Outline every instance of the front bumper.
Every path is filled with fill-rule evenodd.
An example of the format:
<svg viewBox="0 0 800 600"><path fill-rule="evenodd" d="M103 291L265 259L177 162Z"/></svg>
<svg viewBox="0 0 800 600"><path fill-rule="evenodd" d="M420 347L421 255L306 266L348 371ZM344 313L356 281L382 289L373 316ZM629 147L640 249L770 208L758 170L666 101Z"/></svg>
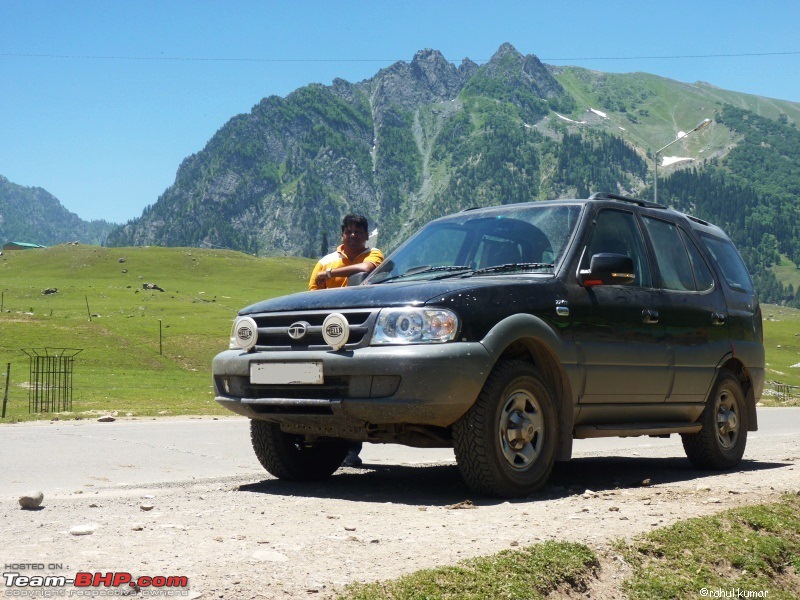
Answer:
<svg viewBox="0 0 800 600"><path fill-rule="evenodd" d="M493 360L481 343L454 342L447 344L369 347L348 351L306 351L246 352L234 350L222 352L213 360L213 374L217 402L235 412L251 418L269 420L282 423L334 423L359 427L368 424L411 424L447 427L463 415L474 403L493 365ZM318 385L251 385L250 380L250 363L271 361L282 362L322 361L324 382Z"/></svg>

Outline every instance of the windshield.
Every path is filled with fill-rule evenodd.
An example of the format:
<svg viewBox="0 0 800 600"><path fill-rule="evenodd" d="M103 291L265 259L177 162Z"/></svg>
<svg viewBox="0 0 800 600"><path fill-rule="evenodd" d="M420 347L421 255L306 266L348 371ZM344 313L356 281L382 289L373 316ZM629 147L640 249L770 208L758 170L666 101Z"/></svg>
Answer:
<svg viewBox="0 0 800 600"><path fill-rule="evenodd" d="M408 240L372 273L368 283L377 283L397 279L438 279L449 277L521 272L551 272L562 256L579 218L582 208L580 204L539 205L530 204L496 208L490 211L466 212L429 224Z"/></svg>

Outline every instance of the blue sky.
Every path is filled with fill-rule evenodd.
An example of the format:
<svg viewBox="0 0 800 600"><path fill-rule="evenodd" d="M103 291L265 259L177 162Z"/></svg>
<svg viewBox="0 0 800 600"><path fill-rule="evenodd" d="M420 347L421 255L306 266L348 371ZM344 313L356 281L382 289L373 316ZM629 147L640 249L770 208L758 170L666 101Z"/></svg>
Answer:
<svg viewBox="0 0 800 600"><path fill-rule="evenodd" d="M357 83L398 60L410 61L417 50L434 47L456 65L466 56L479 63L488 60L503 42L509 42L524 54L534 54L548 64L575 65L611 72L643 71L686 82L705 81L725 89L800 102L800 3L795 0L725 1L526 1L313 1L103 0L0 0L0 174L17 184L45 188L81 218L123 222L136 217L172 183L182 159L200 150L230 117L248 111L265 96L286 94L313 81L329 85L336 76ZM773 54L765 56L715 56L711 55ZM691 55L704 58L663 58Z"/></svg>

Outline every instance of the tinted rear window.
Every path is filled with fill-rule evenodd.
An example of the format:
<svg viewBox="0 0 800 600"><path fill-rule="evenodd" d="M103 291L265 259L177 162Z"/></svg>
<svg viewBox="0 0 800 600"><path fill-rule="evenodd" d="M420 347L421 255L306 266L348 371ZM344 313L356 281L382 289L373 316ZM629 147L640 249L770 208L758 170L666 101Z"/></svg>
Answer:
<svg viewBox="0 0 800 600"><path fill-rule="evenodd" d="M719 268L725 280L730 288L735 291L746 293L753 293L753 286L748 272L740 256L731 242L705 234L704 233L701 237L712 258Z"/></svg>

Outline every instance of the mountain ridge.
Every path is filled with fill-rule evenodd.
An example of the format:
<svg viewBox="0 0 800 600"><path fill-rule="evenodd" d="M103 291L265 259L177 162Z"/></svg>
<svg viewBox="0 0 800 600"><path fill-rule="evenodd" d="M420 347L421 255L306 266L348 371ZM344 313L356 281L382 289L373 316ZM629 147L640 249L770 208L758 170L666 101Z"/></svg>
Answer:
<svg viewBox="0 0 800 600"><path fill-rule="evenodd" d="M410 228L404 204L412 198L425 205L446 181L446 177L424 178L432 147L421 143L425 131L437 138L443 131L443 121L461 108L456 103L451 111L430 108L455 101L466 88L471 95L480 95L488 81L505 100L519 107L530 118L543 116L546 100L564 96L564 91L542 63L532 56L524 57L509 44L504 44L486 64L479 66L467 58L457 68L436 49L419 50L410 62L400 61L378 71L375 76L354 84L338 78L329 86L311 84L280 98L273 95L260 101L249 114L236 115L223 126L202 151L187 158L179 168L175 182L142 216L124 225L110 236L109 244L136 245L144 244L225 246L262 254L318 254L325 240L335 239L337 223L344 211L364 212L385 231L397 232L384 238L394 244ZM209 206L219 205L236 189L236 210L227 210L238 224L232 228L218 222L208 227ZM285 222L291 231L287 234L270 224ZM180 233L169 224L180 220ZM300 231L315 238L299 240ZM241 228L250 228L252 232L241 236ZM304 208L310 204L314 215Z"/></svg>
<svg viewBox="0 0 800 600"><path fill-rule="evenodd" d="M386 232L392 244L420 222L400 217L406 203L405 216L432 213L412 209L430 203L438 190L446 186L448 174L431 178L436 166L430 163L431 149L445 128L442 123L462 109L462 95L487 96L518 106L520 115L530 127L540 120L556 105L571 114L577 108L574 85L566 92L560 73L597 73L601 80L627 77L572 67L554 67L542 64L534 55L524 56L507 42L481 67L466 57L458 68L438 51L429 48L418 51L410 62L400 61L378 71L373 77L354 84L337 77L330 86L312 84L281 98L272 95L258 103L249 114L237 115L224 125L202 151L187 158L179 169L175 184L166 190L156 205L187 194L192 181L203 181L211 190L193 189L194 206L205 204L203 198L225 207L225 196L237 195L236 229L253 228L244 238L225 226L208 227L202 236L173 236L167 215L147 220L147 211L115 232L109 244L220 245L263 254L300 254L312 256L318 253L324 238L335 239L339 212L350 210L367 213ZM237 147L251 149L250 159L263 161L260 181L244 193L233 193L243 180L235 167L209 181L209 172L188 174L186 165L205 153L216 153L216 163L236 162ZM635 132L628 139L644 157L648 148L678 132L666 118L656 115L661 138L645 122L637 129L636 117L617 129ZM302 232L315 234L315 241L297 242L297 231L285 234L269 223L298 221L306 225ZM317 104L337 105L351 114L331 122ZM303 142L317 143L315 161L295 160ZM597 107L617 106L620 99L595 95ZM307 200L325 216L315 219L304 213L302 206ZM453 110L435 111L424 114L430 107L453 101ZM747 96L715 88L715 93L738 98ZM662 87L672 81L645 74ZM330 136L344 137L337 149L330 142ZM218 145L217 136L228 137L227 149ZM675 83L695 93L699 85ZM717 158L731 144L718 143ZM313 129L330 129L314 139ZM254 138L261 145L260 152L252 147ZM641 185L625 191L638 192L645 188ZM190 203L184 198L178 201L188 208ZM782 107L786 111L793 103L783 102ZM229 152L229 157L219 156L220 150ZM424 136L426 115L429 135ZM299 174L297 166L310 168ZM264 213L273 214L268 223ZM528 94L520 98L519 89ZM795 119L800 113L794 106Z"/></svg>
<svg viewBox="0 0 800 600"><path fill-rule="evenodd" d="M506 43L482 66L465 57L458 68L435 49L418 50L410 62L400 61L355 84L338 78L331 85L309 84L285 96L263 98L250 112L230 119L201 151L184 160L173 185L142 215L109 234L108 245L165 245L225 247L256 254L316 257L328 253L339 238L338 223L345 212L363 213L380 232L378 245L387 253L422 224L440 215L474 206L589 195L598 190L651 198L654 152L708 117L714 125L674 145L674 156L689 158L659 168L659 200L716 222L730 232L742 252L766 300L800 304L795 289L774 278L782 256L800 264L800 209L769 180L778 176L784 186L800 185L800 149L786 164L787 154L758 152L760 142L746 123L765 118L777 128L759 126L775 147L793 146L800 115L800 104L723 90L701 83L684 83L645 73L617 74L574 67L545 65L534 55L524 56ZM774 175L752 169L744 155L772 162ZM722 207L730 194L739 194L733 214Z"/></svg>
<svg viewBox="0 0 800 600"><path fill-rule="evenodd" d="M430 47L416 52L410 61L399 61L356 83L337 78L329 85L308 84L283 97L266 96L248 112L231 117L202 149L181 161L174 183L139 216L111 232L105 244L222 247L259 255L319 257L336 244L341 216L348 212L363 213L380 232L379 247L389 252L420 225L445 213L475 206L588 195L597 190L651 198L655 151L708 117L714 124L678 142L657 158L684 157L679 163L659 167L659 201L708 218L729 229L751 267L777 301L795 293L775 286L768 274L782 255L800 264L800 208L784 191L800 186L800 142L796 138L800 104L725 90L701 82L685 83L646 73L609 73L577 67L547 65L505 43L481 66L465 57L458 66ZM735 214L719 213L726 199L734 200ZM736 193L747 202L725 196Z"/></svg>
<svg viewBox="0 0 800 600"><path fill-rule="evenodd" d="M4 176L0 174L0 239L3 243L14 241L50 245L72 241L76 241L95 245L104 243L109 233L119 225L102 220L86 221L64 208L58 199L43 188L23 186L12 182Z"/></svg>

